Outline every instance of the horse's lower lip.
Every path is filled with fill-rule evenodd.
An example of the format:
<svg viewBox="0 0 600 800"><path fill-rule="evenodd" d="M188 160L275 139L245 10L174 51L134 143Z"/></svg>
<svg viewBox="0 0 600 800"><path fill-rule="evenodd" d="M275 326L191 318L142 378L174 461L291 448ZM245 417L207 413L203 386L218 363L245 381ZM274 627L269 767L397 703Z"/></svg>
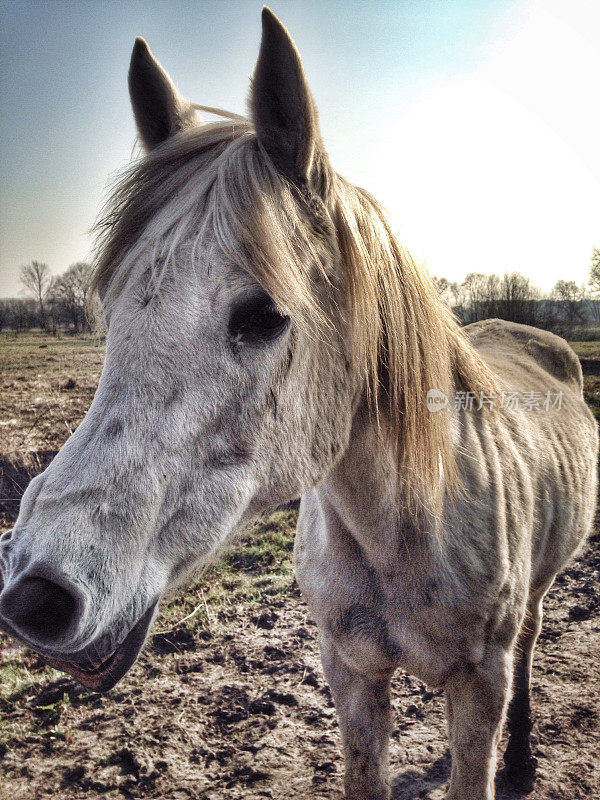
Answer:
<svg viewBox="0 0 600 800"><path fill-rule="evenodd" d="M89 690L99 692L105 692L113 688L132 666L137 658L146 638L147 633L153 620L157 602L156 600L148 609L131 630L123 642L99 664L84 664L74 660L72 661L42 654L42 659L50 665L67 673Z"/></svg>

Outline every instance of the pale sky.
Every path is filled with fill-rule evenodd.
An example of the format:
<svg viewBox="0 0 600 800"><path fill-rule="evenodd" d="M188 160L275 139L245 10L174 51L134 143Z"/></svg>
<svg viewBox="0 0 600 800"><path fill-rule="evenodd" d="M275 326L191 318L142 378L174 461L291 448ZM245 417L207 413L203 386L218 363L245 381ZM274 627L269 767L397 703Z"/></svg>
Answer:
<svg viewBox="0 0 600 800"><path fill-rule="evenodd" d="M600 0L391 0L382 3L351 0L273 0L271 7L288 27L300 50L319 110L324 140L335 168L384 202L402 239L433 274L460 281L466 273L518 270L547 290L560 278L586 281L593 247L600 247ZM174 3L163 0L89 0L82 2L6 0L1 5L0 62L0 297L19 293L18 266L34 259L47 261L55 274L90 253L90 230L111 176L130 159L136 135L128 102L126 75L134 36L143 35L183 93L196 102L245 112L245 100L260 41L260 1Z"/></svg>

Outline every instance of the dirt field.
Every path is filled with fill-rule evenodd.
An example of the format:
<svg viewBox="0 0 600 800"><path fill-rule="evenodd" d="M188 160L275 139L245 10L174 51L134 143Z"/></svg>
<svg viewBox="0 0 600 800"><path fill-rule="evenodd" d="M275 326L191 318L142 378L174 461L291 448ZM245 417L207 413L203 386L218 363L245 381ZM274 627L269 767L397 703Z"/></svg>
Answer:
<svg viewBox="0 0 600 800"><path fill-rule="evenodd" d="M316 631L292 577L291 562L295 510L281 510L256 525L222 560L178 598L165 603L143 656L126 678L105 697L89 693L58 672L43 665L33 653L0 636L0 800L155 798L165 800L252 800L260 798L307 800L340 798L342 766L336 717L319 665ZM589 800L600 797L600 534L596 534L581 557L560 576L546 601L546 618L535 661L533 699L538 779L530 800ZM101 344L90 339L53 340L39 335L16 340L0 337L0 527L9 526L17 511L20 494L30 476L43 467L80 420L91 399L104 355ZM441 695L400 672L393 683L396 721L391 750L394 800L441 799L450 774ZM586 384L591 404L600 409L600 385L595 371L589 370ZM499 778L498 799L516 800L517 796L504 789ZM595 360L600 354L586 342L586 357Z"/></svg>

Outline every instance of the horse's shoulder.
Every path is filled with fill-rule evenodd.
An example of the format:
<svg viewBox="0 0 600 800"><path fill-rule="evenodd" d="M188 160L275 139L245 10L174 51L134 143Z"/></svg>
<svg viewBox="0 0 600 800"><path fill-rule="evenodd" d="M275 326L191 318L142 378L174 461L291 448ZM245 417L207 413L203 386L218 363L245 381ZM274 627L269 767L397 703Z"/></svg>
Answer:
<svg viewBox="0 0 600 800"><path fill-rule="evenodd" d="M582 370L579 359L568 343L562 338L548 331L534 327L498 319L489 319L467 325L463 330L473 346L488 360L498 361L514 354L530 359L541 368L559 380L577 387L581 391L583 384Z"/></svg>

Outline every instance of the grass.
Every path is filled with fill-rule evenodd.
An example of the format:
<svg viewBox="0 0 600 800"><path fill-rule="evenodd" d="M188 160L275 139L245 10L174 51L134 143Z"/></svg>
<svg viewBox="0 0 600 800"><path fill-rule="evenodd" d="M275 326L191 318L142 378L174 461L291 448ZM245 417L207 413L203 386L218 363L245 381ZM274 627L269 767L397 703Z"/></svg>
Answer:
<svg viewBox="0 0 600 800"><path fill-rule="evenodd" d="M568 342L578 356L581 358L600 358L600 340L596 340L592 341L574 341Z"/></svg>
<svg viewBox="0 0 600 800"><path fill-rule="evenodd" d="M600 359L600 339L593 341L570 341L569 343L584 364L584 372L598 372L597 366L593 362ZM584 395L590 409L600 424L600 375L596 374L584 374ZM589 369L585 369L587 360Z"/></svg>
<svg viewBox="0 0 600 800"><path fill-rule="evenodd" d="M584 376L584 396L589 407L600 425L600 376L592 375Z"/></svg>
<svg viewBox="0 0 600 800"><path fill-rule="evenodd" d="M0 666L0 708L2 708L3 702L16 695L20 695L30 687L40 683L40 678L44 681L50 681L62 676L60 672L50 667L45 667L42 671L31 670L30 666L23 659L22 652L15 650L15 656L4 657Z"/></svg>
<svg viewBox="0 0 600 800"><path fill-rule="evenodd" d="M56 451L80 422L91 402L98 382L104 357L104 346L101 341L88 336L55 338L39 332L16 336L0 333L0 452L4 457L8 454L47 450Z"/></svg>
<svg viewBox="0 0 600 800"><path fill-rule="evenodd" d="M88 336L55 338L40 331L18 335L0 333L0 527L9 525L16 514L20 498L30 479L44 468L81 421L91 403L99 378L104 357L104 345L99 339Z"/></svg>
<svg viewBox="0 0 600 800"><path fill-rule="evenodd" d="M210 625L212 612L233 610L237 604L257 602L269 597L285 595L292 591L294 584L292 559L293 537L298 513L292 509L280 509L253 524L249 529L227 548L218 560L180 596L171 600L164 608L156 625L157 630L168 630L177 626L184 617L194 614L184 625L191 630Z"/></svg>
<svg viewBox="0 0 600 800"><path fill-rule="evenodd" d="M568 337L574 341L580 342L591 341L600 341L600 327L596 326L588 326L584 327L575 327Z"/></svg>

